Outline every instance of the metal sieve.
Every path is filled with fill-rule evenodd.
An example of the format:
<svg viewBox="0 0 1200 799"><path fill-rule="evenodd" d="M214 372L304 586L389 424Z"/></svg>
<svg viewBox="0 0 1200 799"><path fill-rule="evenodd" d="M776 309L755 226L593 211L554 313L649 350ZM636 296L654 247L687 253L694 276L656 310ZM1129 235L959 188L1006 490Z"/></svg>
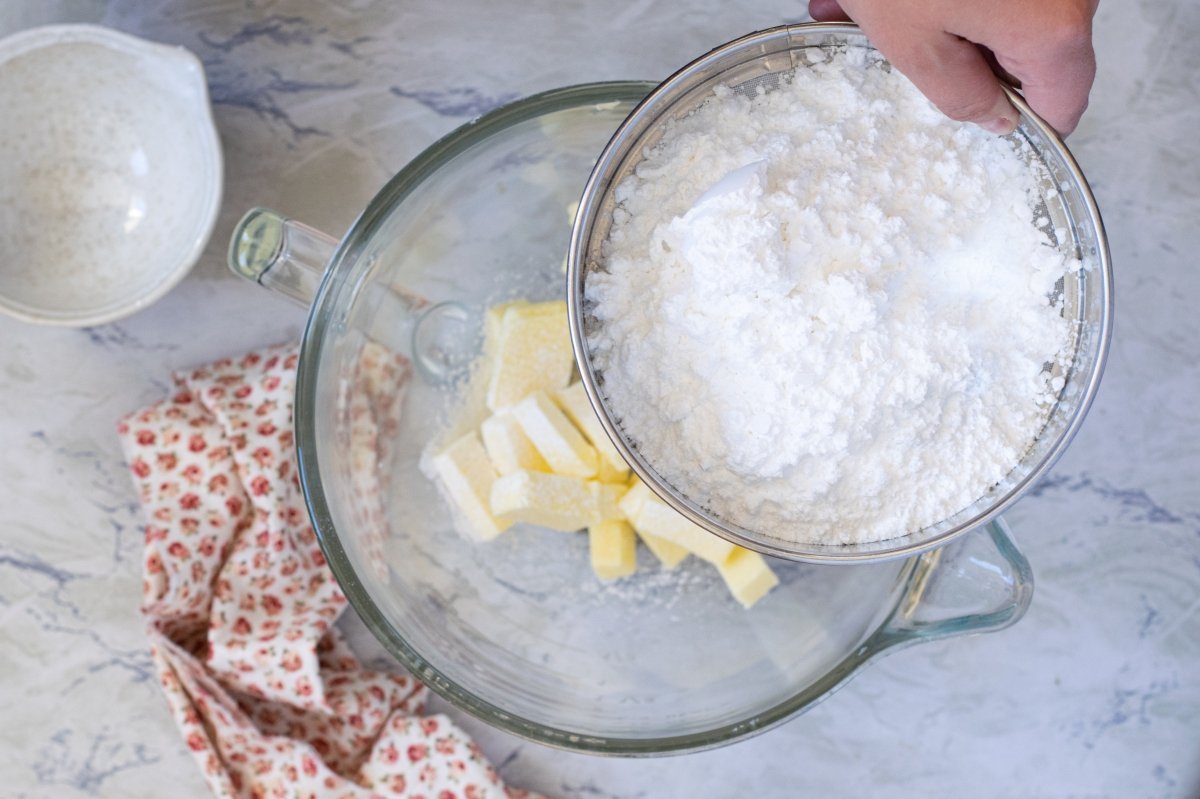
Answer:
<svg viewBox="0 0 1200 799"><path fill-rule="evenodd" d="M1113 312L1110 256L1102 220L1085 177L1058 135L1032 112L1017 91L1007 90L1021 118L1015 135L1029 143L1029 165L1037 175L1041 201L1036 215L1050 221L1043 227L1051 243L1080 260L1080 268L1062 280L1063 314L1074 324L1063 365L1053 371L1064 383L1044 428L1011 472L976 501L940 522L896 538L867 544L839 545L798 543L746 528L716 516L705 506L704 497L688 496L661 476L654 466L655 453L643 452L628 438L606 398L603 374L594 369L588 339L597 324L583 296L588 275L605 268L601 250L612 225L615 187L635 169L647 150L659 141L668 122L686 116L712 96L713 88L723 85L744 94L777 89L781 77L826 60L832 52L874 48L854 24L814 23L776 27L734 40L693 61L657 87L628 116L603 151L585 187L573 229L568 260L568 308L573 347L585 389L608 435L640 478L677 511L706 530L745 547L779 557L810 562L851 563L908 556L939 546L990 520L1014 502L1057 460L1077 431L1097 390L1108 348Z"/></svg>

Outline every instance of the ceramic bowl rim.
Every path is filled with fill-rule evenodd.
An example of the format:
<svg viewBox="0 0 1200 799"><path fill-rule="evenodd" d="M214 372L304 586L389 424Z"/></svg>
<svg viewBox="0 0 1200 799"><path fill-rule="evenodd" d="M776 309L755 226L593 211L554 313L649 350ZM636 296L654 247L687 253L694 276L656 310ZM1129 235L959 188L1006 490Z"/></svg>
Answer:
<svg viewBox="0 0 1200 799"><path fill-rule="evenodd" d="M84 43L95 44L124 55L155 60L190 73L197 84L194 98L185 98L197 106L196 119L203 149L203 186L196 187L204 192L204 201L198 220L190 227L195 236L172 264L153 268L161 277L138 292L98 308L62 312L42 311L25 304L14 305L10 298L0 294L0 311L21 320L38 324L71 327L88 327L115 321L151 305L166 294L182 280L198 260L212 235L220 209L224 180L223 155L213 116L203 65L194 53L183 47L161 44L102 26L87 24L60 24L30 28L0 39L0 71L11 60L25 54L57 46Z"/></svg>

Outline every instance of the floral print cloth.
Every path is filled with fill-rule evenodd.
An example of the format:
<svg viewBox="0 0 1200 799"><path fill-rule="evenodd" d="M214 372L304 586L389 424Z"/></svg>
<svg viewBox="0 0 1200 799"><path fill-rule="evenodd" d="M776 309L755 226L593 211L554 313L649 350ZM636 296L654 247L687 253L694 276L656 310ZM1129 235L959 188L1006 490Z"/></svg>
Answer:
<svg viewBox="0 0 1200 799"><path fill-rule="evenodd" d="M348 604L326 565L304 507L297 475L291 417L298 348L280 345L175 376L175 396L122 419L117 427L146 516L142 611L147 619L153 659L171 711L213 792L220 797L252 799L315 797L341 799L492 799L535 795L506 787L475 745L445 715L421 716L427 688L409 676L364 670L332 626ZM411 371L407 361L370 344L364 348L353 393L369 408L398 405ZM355 415L352 436L357 445L373 449L387 435L377 435L369 413ZM360 461L372 467L379 453L363 451Z"/></svg>

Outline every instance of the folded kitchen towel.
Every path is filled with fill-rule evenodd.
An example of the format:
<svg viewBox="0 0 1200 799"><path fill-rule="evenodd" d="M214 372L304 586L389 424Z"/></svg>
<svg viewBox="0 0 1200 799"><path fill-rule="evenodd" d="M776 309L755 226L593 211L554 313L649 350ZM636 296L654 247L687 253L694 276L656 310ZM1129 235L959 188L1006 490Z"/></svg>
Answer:
<svg viewBox="0 0 1200 799"><path fill-rule="evenodd" d="M422 715L427 689L410 676L364 670L332 626L348 604L326 565L305 511L296 469L291 418L297 347L280 345L175 376L175 396L120 420L118 430L146 515L143 602L154 662L172 714L216 796L263 799L270 797L475 799L535 796L503 785L476 745L444 715ZM373 434L398 405L411 371L407 360L368 345L360 361L358 394L367 399L352 444L372 449L386 437ZM374 464L377 452L364 452L362 462Z"/></svg>

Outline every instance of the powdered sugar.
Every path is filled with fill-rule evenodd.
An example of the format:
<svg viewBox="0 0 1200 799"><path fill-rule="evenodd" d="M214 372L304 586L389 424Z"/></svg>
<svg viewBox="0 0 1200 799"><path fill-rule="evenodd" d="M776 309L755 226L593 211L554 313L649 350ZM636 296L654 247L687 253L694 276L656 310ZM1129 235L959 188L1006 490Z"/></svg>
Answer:
<svg viewBox="0 0 1200 799"><path fill-rule="evenodd" d="M1042 427L1054 398L1045 364L1055 359L1068 340L1069 325L1049 298L1067 269L1077 267L1034 226L1034 177L1014 143L945 119L904 78L879 64L845 64L851 56L839 55L798 74L778 89L749 99L719 88L711 101L674 125L621 186L602 271L590 274L585 288L589 311L599 323L588 341L610 405L629 437L666 480L723 519L770 535L802 542L863 542L903 535L944 519L977 499L1012 469Z"/></svg>

